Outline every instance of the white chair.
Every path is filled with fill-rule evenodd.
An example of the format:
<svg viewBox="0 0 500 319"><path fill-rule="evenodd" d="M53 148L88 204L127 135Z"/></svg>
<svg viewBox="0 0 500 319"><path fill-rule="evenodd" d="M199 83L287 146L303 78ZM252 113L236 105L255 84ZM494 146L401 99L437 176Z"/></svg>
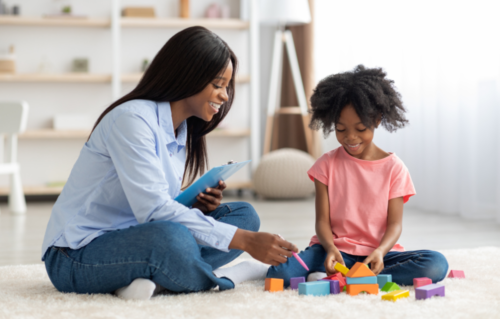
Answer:
<svg viewBox="0 0 500 319"><path fill-rule="evenodd" d="M16 214L24 214L26 211L26 203L21 182L20 171L20 166L17 162L17 135L25 130L27 121L29 107L27 102L22 101L0 101L0 174L10 174L10 189L8 201L11 213ZM7 147L4 148L4 141L7 140ZM8 150L4 155L4 149ZM4 162L4 158L7 158L7 162Z"/></svg>

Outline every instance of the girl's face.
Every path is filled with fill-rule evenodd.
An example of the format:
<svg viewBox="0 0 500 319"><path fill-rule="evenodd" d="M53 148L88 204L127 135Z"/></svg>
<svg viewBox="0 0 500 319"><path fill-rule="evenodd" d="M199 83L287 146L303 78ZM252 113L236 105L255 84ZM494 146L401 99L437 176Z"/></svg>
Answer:
<svg viewBox="0 0 500 319"><path fill-rule="evenodd" d="M206 121L211 121L214 115L219 112L219 109L223 103L228 101L227 88L232 77L233 67L232 63L230 60L227 66L223 73L218 76L199 93L190 97L186 98L187 107L190 114Z"/></svg>
<svg viewBox="0 0 500 319"><path fill-rule="evenodd" d="M361 159L365 159L371 150L372 142L374 134L374 128L368 128L362 123L353 106L349 104L341 111L340 117L338 122L335 126L336 137L339 142L351 156Z"/></svg>

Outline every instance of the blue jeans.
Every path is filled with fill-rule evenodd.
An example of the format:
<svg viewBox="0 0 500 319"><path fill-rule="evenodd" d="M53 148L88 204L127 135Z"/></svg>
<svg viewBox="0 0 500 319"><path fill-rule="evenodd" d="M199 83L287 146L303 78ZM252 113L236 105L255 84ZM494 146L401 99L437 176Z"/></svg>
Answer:
<svg viewBox="0 0 500 319"><path fill-rule="evenodd" d="M448 270L448 263L445 257L441 253L427 250L417 250L419 251L396 252L388 252L384 258L384 268L380 274L392 274L392 282L402 285L413 285L413 278L426 277L430 278L434 284L444 279ZM271 266L267 274L267 278L282 278L286 288L290 283L290 278L297 277L307 277L308 274L314 272L325 272L324 263L326 256L326 252L321 245L315 244L298 254L306 264L310 270L308 271L301 266L295 258L289 258L287 262L277 266ZM342 256L347 267L350 268L357 262L362 262L368 256L356 256L341 252Z"/></svg>
<svg viewBox="0 0 500 319"><path fill-rule="evenodd" d="M154 221L107 233L100 236L81 249L76 250L52 246L45 255L45 264L50 280L60 292L91 293L111 293L117 289L128 285L137 278L149 279L173 292L191 292L208 290L217 286L222 290L234 288L233 282L228 279L215 277L211 271L230 262L240 255L243 251L234 249L226 253L207 246L199 245L186 227L178 223L166 221ZM208 215L217 220L246 230L259 231L260 219L252 206L246 202L223 203Z"/></svg>

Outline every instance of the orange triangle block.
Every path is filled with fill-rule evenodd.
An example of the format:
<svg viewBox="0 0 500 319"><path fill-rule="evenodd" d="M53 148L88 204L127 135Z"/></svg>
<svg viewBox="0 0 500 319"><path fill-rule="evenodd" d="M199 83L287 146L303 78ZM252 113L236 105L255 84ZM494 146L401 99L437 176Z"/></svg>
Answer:
<svg viewBox="0 0 500 319"><path fill-rule="evenodd" d="M366 277L375 276L375 275L367 266L367 265L360 262L356 262L354 266L352 266L350 270L347 274L346 277L356 278L359 277Z"/></svg>

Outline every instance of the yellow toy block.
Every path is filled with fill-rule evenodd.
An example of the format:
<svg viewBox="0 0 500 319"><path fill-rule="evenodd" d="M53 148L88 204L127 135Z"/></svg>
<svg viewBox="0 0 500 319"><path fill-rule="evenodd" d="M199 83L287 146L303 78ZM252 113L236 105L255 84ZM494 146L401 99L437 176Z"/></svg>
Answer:
<svg viewBox="0 0 500 319"><path fill-rule="evenodd" d="M283 279L271 278L266 278L265 281L265 291L274 292L283 291L284 284L284 280Z"/></svg>
<svg viewBox="0 0 500 319"><path fill-rule="evenodd" d="M340 263L338 262L336 262L334 266L334 269L341 273L345 276L346 276L346 275L349 271L349 269Z"/></svg>
<svg viewBox="0 0 500 319"><path fill-rule="evenodd" d="M349 271L349 272L344 276L353 278L362 277L366 277L375 276L375 274L368 268L366 264L360 262L356 262L355 264Z"/></svg>
<svg viewBox="0 0 500 319"><path fill-rule="evenodd" d="M395 302L398 299L405 298L409 297L409 290L395 290L397 291L393 291L382 296L382 300L386 300Z"/></svg>

